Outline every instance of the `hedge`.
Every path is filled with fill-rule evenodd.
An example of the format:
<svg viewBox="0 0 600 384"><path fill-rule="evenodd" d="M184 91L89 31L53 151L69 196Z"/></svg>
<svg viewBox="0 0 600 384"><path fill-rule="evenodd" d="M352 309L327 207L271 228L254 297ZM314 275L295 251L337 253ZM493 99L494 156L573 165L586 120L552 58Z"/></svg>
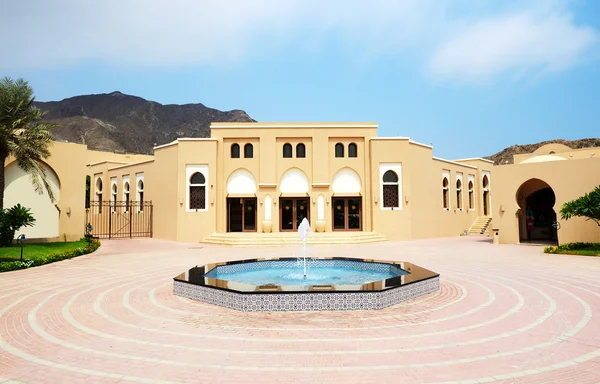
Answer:
<svg viewBox="0 0 600 384"><path fill-rule="evenodd" d="M598 250L598 253L600 253L600 243L578 242L573 243L568 243L557 246L550 246L544 248L544 253L555 254L582 254L577 251L588 251L590 252Z"/></svg>
<svg viewBox="0 0 600 384"><path fill-rule="evenodd" d="M46 256L40 257L34 260L28 259L21 261L0 262L0 272L4 272L29 268L30 267L38 266L59 261L73 258L79 256L91 253L98 249L100 245L100 241L97 239L91 239L90 243L84 247L79 247L60 253L53 253Z"/></svg>

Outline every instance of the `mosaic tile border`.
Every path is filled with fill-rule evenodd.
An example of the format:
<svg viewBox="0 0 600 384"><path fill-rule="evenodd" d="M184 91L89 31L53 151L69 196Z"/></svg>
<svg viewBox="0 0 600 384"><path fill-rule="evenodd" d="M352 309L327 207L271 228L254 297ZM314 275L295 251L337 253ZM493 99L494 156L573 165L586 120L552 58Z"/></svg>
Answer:
<svg viewBox="0 0 600 384"><path fill-rule="evenodd" d="M197 285L175 280L173 284L173 294L193 300L197 300L245 312L300 311L347 310L363 310L382 309L404 301L438 291L440 287L439 276L386 290L377 292L330 292L308 293L274 293L247 294L228 291Z"/></svg>

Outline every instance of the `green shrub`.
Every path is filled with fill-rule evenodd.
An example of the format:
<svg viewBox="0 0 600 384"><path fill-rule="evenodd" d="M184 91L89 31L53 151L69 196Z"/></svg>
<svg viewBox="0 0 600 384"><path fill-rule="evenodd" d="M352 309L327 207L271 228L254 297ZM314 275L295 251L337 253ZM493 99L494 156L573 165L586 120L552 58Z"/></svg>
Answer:
<svg viewBox="0 0 600 384"><path fill-rule="evenodd" d="M5 247L11 245L16 231L23 227L29 227L34 225L36 220L31 214L30 209L24 207L18 204L10 208L0 210L0 247Z"/></svg>
<svg viewBox="0 0 600 384"><path fill-rule="evenodd" d="M28 259L22 261L0 262L0 272L10 271L28 268L34 266L38 266L75 257L91 253L98 249L100 245L100 241L97 239L91 239L90 243L84 247L80 247L65 251L61 253L55 253L42 257L40 257L34 260Z"/></svg>
<svg viewBox="0 0 600 384"><path fill-rule="evenodd" d="M568 243L557 246L550 246L544 248L544 253L553 254L576 254L589 255L600 254L600 243L574 242L576 243Z"/></svg>

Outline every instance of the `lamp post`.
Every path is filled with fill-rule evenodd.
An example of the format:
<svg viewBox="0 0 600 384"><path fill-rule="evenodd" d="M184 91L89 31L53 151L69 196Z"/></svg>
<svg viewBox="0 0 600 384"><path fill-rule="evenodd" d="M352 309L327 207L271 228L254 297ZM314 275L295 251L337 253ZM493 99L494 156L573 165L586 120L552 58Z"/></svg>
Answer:
<svg viewBox="0 0 600 384"><path fill-rule="evenodd" d="M86 226L86 232L85 236L88 243L89 245L91 241L91 233L93 230L93 228L90 222Z"/></svg>
<svg viewBox="0 0 600 384"><path fill-rule="evenodd" d="M17 241L20 246L20 261L23 261L23 243L26 239L26 238L25 234L22 234L17 237Z"/></svg>

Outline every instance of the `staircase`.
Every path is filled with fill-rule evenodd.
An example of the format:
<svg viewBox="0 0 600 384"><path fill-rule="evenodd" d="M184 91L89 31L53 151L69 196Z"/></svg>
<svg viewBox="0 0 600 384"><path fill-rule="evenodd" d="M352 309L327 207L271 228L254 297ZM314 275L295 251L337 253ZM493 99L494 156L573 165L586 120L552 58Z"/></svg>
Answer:
<svg viewBox="0 0 600 384"><path fill-rule="evenodd" d="M262 233L252 232L237 232L235 233L214 233L205 238L202 243L218 245L239 246L298 246L302 244L297 232ZM358 231L354 232L330 232L318 233L312 232L308 234L307 241L307 245L341 245L369 243L386 241L387 239L381 234L374 232L369 232Z"/></svg>
<svg viewBox="0 0 600 384"><path fill-rule="evenodd" d="M470 228L469 230L469 234L485 234L492 220L492 218L487 216L479 216Z"/></svg>

